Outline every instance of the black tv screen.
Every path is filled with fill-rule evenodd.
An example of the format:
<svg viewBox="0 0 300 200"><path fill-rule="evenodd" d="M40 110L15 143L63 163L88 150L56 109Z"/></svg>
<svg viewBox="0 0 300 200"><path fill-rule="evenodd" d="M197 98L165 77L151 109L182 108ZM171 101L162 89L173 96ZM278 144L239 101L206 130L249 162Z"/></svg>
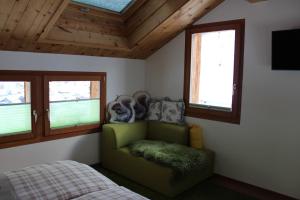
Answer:
<svg viewBox="0 0 300 200"><path fill-rule="evenodd" d="M272 34L272 69L275 70L300 70L300 29L295 29L293 30L273 31Z"/></svg>

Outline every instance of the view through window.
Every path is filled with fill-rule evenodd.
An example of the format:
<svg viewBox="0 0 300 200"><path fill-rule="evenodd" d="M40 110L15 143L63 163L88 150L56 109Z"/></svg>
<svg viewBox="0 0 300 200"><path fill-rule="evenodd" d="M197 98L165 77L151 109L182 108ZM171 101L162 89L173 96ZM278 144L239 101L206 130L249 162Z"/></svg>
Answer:
<svg viewBox="0 0 300 200"><path fill-rule="evenodd" d="M190 87L195 89L190 90L190 103L201 106L208 107L213 107L217 109L221 109L231 111L232 107L233 83L235 39L235 30L228 30L224 31L216 31L212 32L196 33L192 35L192 53L191 57L196 59L191 59L191 73L193 76L190 82Z"/></svg>
<svg viewBox="0 0 300 200"><path fill-rule="evenodd" d="M30 92L30 82L12 81L5 81L7 82L0 81L0 136L4 136L20 134L32 131L31 130L31 113Z"/></svg>
<svg viewBox="0 0 300 200"><path fill-rule="evenodd" d="M191 27L186 30L186 42L184 86L184 99L186 106L186 115L189 116L202 118L233 123L240 123L241 104L242 84L243 53L244 47L244 38L245 20L236 20L197 25Z"/></svg>
<svg viewBox="0 0 300 200"><path fill-rule="evenodd" d="M101 127L105 120L106 90L106 72L62 72L40 71L6 71L4 70L0 72L0 148L3 148L34 143L79 135L99 132Z"/></svg>
<svg viewBox="0 0 300 200"><path fill-rule="evenodd" d="M100 122L100 81L50 81L49 86L50 108L50 128L58 128L70 126L76 126L85 124L98 123Z"/></svg>

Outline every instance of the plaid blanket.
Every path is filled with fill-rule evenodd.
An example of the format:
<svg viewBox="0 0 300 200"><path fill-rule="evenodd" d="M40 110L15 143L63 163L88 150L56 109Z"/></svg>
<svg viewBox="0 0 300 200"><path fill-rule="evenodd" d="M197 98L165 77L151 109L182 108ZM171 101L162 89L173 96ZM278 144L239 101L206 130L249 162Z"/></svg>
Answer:
<svg viewBox="0 0 300 200"><path fill-rule="evenodd" d="M125 199L146 199L126 189L119 186L95 170L88 166L74 161L59 161L52 164L37 165L24 168L20 170L6 172L4 174L9 180L15 192L16 199L27 200L41 199L46 200L65 200L78 198L79 199L122 199L127 196L130 197Z"/></svg>
<svg viewBox="0 0 300 200"><path fill-rule="evenodd" d="M142 197L142 196L131 191L123 187L115 187L106 190L90 193L75 199L73 200L114 200L118 199L134 200L146 200L146 198Z"/></svg>

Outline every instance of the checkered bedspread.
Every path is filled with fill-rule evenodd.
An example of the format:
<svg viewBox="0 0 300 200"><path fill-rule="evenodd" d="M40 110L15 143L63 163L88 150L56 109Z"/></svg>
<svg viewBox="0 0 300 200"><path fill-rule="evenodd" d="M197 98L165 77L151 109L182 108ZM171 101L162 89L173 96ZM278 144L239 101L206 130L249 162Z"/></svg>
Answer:
<svg viewBox="0 0 300 200"><path fill-rule="evenodd" d="M52 164L34 165L36 166L27 167L20 170L6 172L4 174L9 180L13 188L17 199L26 200L42 199L45 200L62 200L75 199L79 200L88 199L104 200L115 199L139 199L144 200L147 199L131 191L119 186L95 170L88 166L74 161L59 161Z"/></svg>

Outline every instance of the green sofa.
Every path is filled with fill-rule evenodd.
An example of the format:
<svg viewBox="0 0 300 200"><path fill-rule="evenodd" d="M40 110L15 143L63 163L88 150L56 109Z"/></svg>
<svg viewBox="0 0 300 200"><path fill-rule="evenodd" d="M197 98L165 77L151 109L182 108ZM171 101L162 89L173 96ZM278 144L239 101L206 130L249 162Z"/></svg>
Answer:
<svg viewBox="0 0 300 200"><path fill-rule="evenodd" d="M161 193L169 197L173 197L212 175L213 171L214 153L206 148L205 152L207 153L209 161L207 166L204 170L191 172L190 174L180 178L174 178L174 174L171 168L154 163L143 158L131 155L127 146L134 141L145 139L154 140L161 140L166 142L182 144L183 145L188 145L188 132L186 126L176 125L153 121L145 122L147 121L142 121L129 124L105 124L103 127L103 131L101 135L101 160L103 167L113 171L128 178L153 190Z"/></svg>

